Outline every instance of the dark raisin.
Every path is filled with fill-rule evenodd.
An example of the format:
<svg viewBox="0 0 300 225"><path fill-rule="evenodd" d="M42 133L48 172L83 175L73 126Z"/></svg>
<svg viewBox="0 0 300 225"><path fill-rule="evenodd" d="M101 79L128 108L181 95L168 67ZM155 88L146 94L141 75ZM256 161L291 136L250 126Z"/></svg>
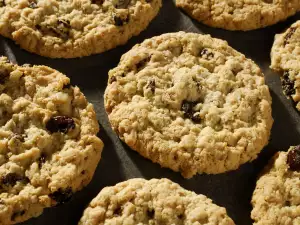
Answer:
<svg viewBox="0 0 300 225"><path fill-rule="evenodd" d="M69 187L64 190L60 188L56 191L50 194L49 195L50 198L57 202L57 204L62 204L68 202L72 197L73 193L72 188Z"/></svg>
<svg viewBox="0 0 300 225"><path fill-rule="evenodd" d="M80 172L82 173L81 174L83 175L87 172L84 170Z"/></svg>
<svg viewBox="0 0 300 225"><path fill-rule="evenodd" d="M66 41L67 40L69 39L71 26L69 21L61 19L62 20L58 20L55 25L47 25L45 29L43 31L47 33L48 32L49 32L58 37Z"/></svg>
<svg viewBox="0 0 300 225"><path fill-rule="evenodd" d="M201 119L199 115L195 115L194 116L195 112L193 108L199 103L197 102L192 102L185 100L182 103L181 109L184 113L184 117L187 118L188 118L197 123L198 123L202 120Z"/></svg>
<svg viewBox="0 0 300 225"><path fill-rule="evenodd" d="M149 56L141 60L136 64L136 68L138 71L145 67L148 62L150 62L151 58L151 56Z"/></svg>
<svg viewBox="0 0 300 225"><path fill-rule="evenodd" d="M147 216L151 219L153 219L155 214L155 213L154 209L148 209L147 212Z"/></svg>
<svg viewBox="0 0 300 225"><path fill-rule="evenodd" d="M295 94L294 81L290 80L289 76L289 72L285 71L281 80L282 81L282 85L284 93L288 96Z"/></svg>
<svg viewBox="0 0 300 225"><path fill-rule="evenodd" d="M300 145L299 145L295 147L294 148L294 149L290 151L289 152L287 158L287 163L289 166L290 170L296 171L300 171Z"/></svg>
<svg viewBox="0 0 300 225"><path fill-rule="evenodd" d="M0 84L4 84L7 78L9 77L10 73L7 69L1 68L0 69Z"/></svg>
<svg viewBox="0 0 300 225"><path fill-rule="evenodd" d="M116 4L116 8L121 9L126 9L128 6L130 2L130 0L118 0L118 3Z"/></svg>
<svg viewBox="0 0 300 225"><path fill-rule="evenodd" d="M153 1L151 0L146 0L147 3L151 3Z"/></svg>
<svg viewBox="0 0 300 225"><path fill-rule="evenodd" d="M10 173L1 178L1 184L5 186L13 186L19 181L23 181L24 179L25 178L21 175L14 173Z"/></svg>
<svg viewBox="0 0 300 225"><path fill-rule="evenodd" d="M70 82L69 84L65 84L63 85L63 89L69 89L71 86Z"/></svg>
<svg viewBox="0 0 300 225"><path fill-rule="evenodd" d="M35 26L36 29L40 30L42 28L41 25L37 24Z"/></svg>
<svg viewBox="0 0 300 225"><path fill-rule="evenodd" d="M201 50L200 55L202 57L208 59L212 59L214 56L214 54L207 49L205 48Z"/></svg>
<svg viewBox="0 0 300 225"><path fill-rule="evenodd" d="M46 158L47 158L46 154L42 153L39 158L38 161L38 165L40 170L41 169L43 164L46 162Z"/></svg>
<svg viewBox="0 0 300 225"><path fill-rule="evenodd" d="M11 217L11 220L14 221L15 221L17 217L23 216L25 214L25 210L21 210L23 211L14 212Z"/></svg>
<svg viewBox="0 0 300 225"><path fill-rule="evenodd" d="M6 5L5 0L0 0L0 7L4 7Z"/></svg>
<svg viewBox="0 0 300 225"><path fill-rule="evenodd" d="M122 211L122 209L119 205L114 211L113 214L119 216L117 215L121 215Z"/></svg>
<svg viewBox="0 0 300 225"><path fill-rule="evenodd" d="M128 16L125 18L121 18L120 16L116 15L115 14L113 18L114 20L114 24L117 26L122 26L127 23L129 22L129 18Z"/></svg>
<svg viewBox="0 0 300 225"><path fill-rule="evenodd" d="M151 79L148 83L147 88L150 88L151 92L154 93L155 93L155 88L156 88L155 84L156 86L155 79Z"/></svg>
<svg viewBox="0 0 300 225"><path fill-rule="evenodd" d="M110 84L118 80L117 79L115 76L111 76L109 79L109 82Z"/></svg>
<svg viewBox="0 0 300 225"><path fill-rule="evenodd" d="M46 129L52 133L59 132L66 133L70 130L75 128L75 123L73 119L67 116L54 116L56 117L52 117L46 124Z"/></svg>
<svg viewBox="0 0 300 225"><path fill-rule="evenodd" d="M104 0L91 0L92 5L93 4L102 5L104 2Z"/></svg>
<svg viewBox="0 0 300 225"><path fill-rule="evenodd" d="M291 27L288 32L284 38L284 45L288 44L289 39L290 39L297 29L298 28L292 27Z"/></svg>
<svg viewBox="0 0 300 225"><path fill-rule="evenodd" d="M291 202L287 200L286 202L285 200L285 206L289 206L287 207L291 206Z"/></svg>
<svg viewBox="0 0 300 225"><path fill-rule="evenodd" d="M180 214L176 216L179 218L178 219L182 220L184 218L184 214Z"/></svg>

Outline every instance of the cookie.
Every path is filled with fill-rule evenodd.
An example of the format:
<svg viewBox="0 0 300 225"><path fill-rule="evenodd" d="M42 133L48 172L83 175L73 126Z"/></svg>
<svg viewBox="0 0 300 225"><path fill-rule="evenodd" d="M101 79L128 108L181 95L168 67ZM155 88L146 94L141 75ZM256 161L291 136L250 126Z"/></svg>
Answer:
<svg viewBox="0 0 300 225"><path fill-rule="evenodd" d="M175 225L184 224L188 225L193 224L202 225L206 224L213 225L234 225L234 223L226 213L226 209L213 204L210 199L203 195L198 195L181 187L177 184L167 179L154 179L150 180L140 179L131 179L113 186L105 188L94 198L85 211L78 225L122 224L132 225L139 224L173 224Z"/></svg>
<svg viewBox="0 0 300 225"><path fill-rule="evenodd" d="M49 0L2 0L0 3L0 34L13 40L25 50L44 56L54 58L70 58L86 56L93 54L100 53L124 44L133 36L137 35L147 27L150 22L157 14L161 5L161 0L69 0L65 1Z"/></svg>
<svg viewBox="0 0 300 225"><path fill-rule="evenodd" d="M269 163L258 180L256 186L252 199L253 209L251 215L255 225L283 225L292 224L296 225L300 224L300 212L299 208L300 200L300 194L299 190L300 184L300 146L293 146L286 152L278 152Z"/></svg>
<svg viewBox="0 0 300 225"><path fill-rule="evenodd" d="M73 193L81 189L89 183L100 159L103 143L96 135L99 131L99 127L93 107L85 98L78 87L71 87L69 78L55 70L45 66L32 66L28 65L18 66L8 62L5 57L0 57L0 64L0 224L7 225L17 223L40 215L44 208L63 203L69 200Z"/></svg>
<svg viewBox="0 0 300 225"><path fill-rule="evenodd" d="M181 8L189 15L195 19L209 26L231 30L242 30L244 31L256 29L272 25L293 15L300 10L300 0L278 0L274 1L270 0L257 0L253 1L237 0L207 0L203 1L191 0L176 0L177 7Z"/></svg>
<svg viewBox="0 0 300 225"><path fill-rule="evenodd" d="M299 50L300 44L299 45L300 31L300 21L298 21L295 23L283 33L275 36L275 40L272 48L271 55L271 68L280 73L281 77L282 88L284 93L288 98L292 99L295 104L296 108L300 111L300 80L299 76L300 70L300 54Z"/></svg>
<svg viewBox="0 0 300 225"><path fill-rule="evenodd" d="M165 167L181 172L183 176L189 178L198 173L208 173L215 174L236 169L243 163L254 160L268 141L273 120L271 114L271 98L262 73L258 66L252 61L230 47L227 42L204 35L193 33L178 32L166 34L146 40L123 55L118 66L110 71L108 83L105 93L105 106L112 128L126 144L145 157Z"/></svg>

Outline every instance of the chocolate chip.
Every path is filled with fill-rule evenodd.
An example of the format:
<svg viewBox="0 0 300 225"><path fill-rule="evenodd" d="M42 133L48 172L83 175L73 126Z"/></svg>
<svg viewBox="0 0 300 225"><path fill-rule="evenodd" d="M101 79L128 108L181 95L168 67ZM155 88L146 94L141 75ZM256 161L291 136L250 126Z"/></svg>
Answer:
<svg viewBox="0 0 300 225"><path fill-rule="evenodd" d="M0 84L4 84L7 78L9 77L10 73L7 69L3 68L0 68Z"/></svg>
<svg viewBox="0 0 300 225"><path fill-rule="evenodd" d="M43 164L47 161L46 160L47 157L45 153L42 153L38 160L38 165L40 170L41 169Z"/></svg>
<svg viewBox="0 0 300 225"><path fill-rule="evenodd" d="M284 93L288 96L295 94L294 81L290 80L289 76L289 72L285 71L281 80L282 81L282 85Z"/></svg>
<svg viewBox="0 0 300 225"><path fill-rule="evenodd" d="M205 48L203 49L202 49L200 53L200 57L202 57L208 59L212 59L214 56L214 54L207 49Z"/></svg>
<svg viewBox="0 0 300 225"><path fill-rule="evenodd" d="M290 39L297 29L296 27L291 27L288 32L284 38L284 47L287 43L288 44L289 39Z"/></svg>
<svg viewBox="0 0 300 225"><path fill-rule="evenodd" d="M56 191L50 194L49 195L50 198L57 202L57 204L62 204L68 202L72 198L73 192L71 187L69 187L65 189L60 188Z"/></svg>
<svg viewBox="0 0 300 225"><path fill-rule="evenodd" d="M156 85L155 87L156 83L155 85L155 79L152 79L148 82L147 87L148 89L149 87L151 91L154 95L155 91Z"/></svg>
<svg viewBox="0 0 300 225"><path fill-rule="evenodd" d="M149 56L141 60L136 64L136 68L138 71L145 67L148 62L150 62L151 58L151 56Z"/></svg>
<svg viewBox="0 0 300 225"><path fill-rule="evenodd" d="M25 178L21 175L14 173L10 173L1 178L1 184L5 186L13 186L19 181L27 181L28 177L27 179Z"/></svg>
<svg viewBox="0 0 300 225"><path fill-rule="evenodd" d="M185 100L182 103L181 109L184 113L184 117L187 118L191 119L192 121L197 123L201 122L201 119L199 115L195 115L194 116L195 112L193 108L199 103L197 102L192 102Z"/></svg>
<svg viewBox="0 0 300 225"><path fill-rule="evenodd" d="M91 0L92 5L93 4L102 5L104 2L104 0Z"/></svg>
<svg viewBox="0 0 300 225"><path fill-rule="evenodd" d="M114 22L114 24L117 26L122 26L127 23L129 22L129 18L128 16L125 18L123 18L117 15L115 15L113 16Z"/></svg>
<svg viewBox="0 0 300 225"><path fill-rule="evenodd" d="M11 220L14 221L15 221L17 217L23 216L25 214L25 210L21 210L23 211L14 212L11 217Z"/></svg>
<svg viewBox="0 0 300 225"><path fill-rule="evenodd" d="M147 209L147 216L151 219L153 219L155 214L155 213L154 209Z"/></svg>
<svg viewBox="0 0 300 225"><path fill-rule="evenodd" d="M118 80L117 79L115 76L111 76L109 79L109 82L110 84Z"/></svg>
<svg viewBox="0 0 300 225"><path fill-rule="evenodd" d="M294 149L290 151L289 152L287 158L287 163L289 166L290 170L295 171L300 171L300 145L299 145L295 147L294 148Z"/></svg>
<svg viewBox="0 0 300 225"><path fill-rule="evenodd" d="M52 133L59 132L65 133L65 134L70 130L75 128L75 123L73 119L67 116L54 116L56 117L52 117L46 124L46 129Z"/></svg>
<svg viewBox="0 0 300 225"><path fill-rule="evenodd" d="M130 2L130 0L118 0L118 3L116 4L116 8L121 9L126 9L128 6Z"/></svg>
<svg viewBox="0 0 300 225"><path fill-rule="evenodd" d="M0 0L0 7L2 7L6 6L5 0Z"/></svg>

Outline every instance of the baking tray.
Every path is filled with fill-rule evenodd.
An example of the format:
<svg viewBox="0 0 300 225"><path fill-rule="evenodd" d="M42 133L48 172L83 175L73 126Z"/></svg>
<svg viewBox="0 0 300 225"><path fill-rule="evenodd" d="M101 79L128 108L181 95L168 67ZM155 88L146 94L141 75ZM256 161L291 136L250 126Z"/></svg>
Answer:
<svg viewBox="0 0 300 225"><path fill-rule="evenodd" d="M270 61L270 52L275 34L283 31L295 21L300 18L299 14L279 24L263 29L247 32L235 32L207 27L191 19L175 7L175 3L171 0L164 0L162 9L159 14L145 31L138 36L133 38L125 45L109 51L105 53L77 59L51 59L32 54L22 50L10 40L0 37L0 55L7 55L11 61L20 64L42 64L55 68L70 77L73 85L79 86L90 102L94 104L97 115L101 128L99 135L105 145L101 159L91 183L81 191L75 194L70 202L53 208L46 209L40 217L22 223L22 225L77 225L84 209L88 204L99 192L103 188L131 178L143 177L147 179L167 177L187 189L208 196L217 204L226 208L229 215L237 225L249 225L253 223L250 217L251 207L250 203L257 176L269 159L276 151L285 150L291 145L296 145L300 143L300 115L295 109L293 103L285 97L282 93L279 77L276 73L269 69ZM151 162L130 149L120 141L111 128L103 106L103 94L106 87L108 70L117 65L122 54L145 39L168 32L175 32L182 31L210 34L214 37L227 40L230 45L256 62L264 72L273 99L272 103L274 123L270 142L254 162L242 165L238 170L218 175L197 175L190 179L185 179L179 174Z"/></svg>

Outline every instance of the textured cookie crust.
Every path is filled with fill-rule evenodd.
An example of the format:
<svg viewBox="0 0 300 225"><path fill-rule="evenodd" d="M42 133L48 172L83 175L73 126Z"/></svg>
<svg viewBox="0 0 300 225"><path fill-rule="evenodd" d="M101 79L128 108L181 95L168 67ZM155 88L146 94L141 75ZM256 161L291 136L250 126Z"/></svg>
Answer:
<svg viewBox="0 0 300 225"><path fill-rule="evenodd" d="M272 48L271 55L271 68L280 73L282 83L283 91L287 97L291 98L296 104L296 108L300 111L300 76L299 78L300 70L300 21L299 20L283 33L276 35L275 38L274 44Z"/></svg>
<svg viewBox="0 0 300 225"><path fill-rule="evenodd" d="M0 34L4 36L12 39L23 48L31 52L44 56L55 58L69 58L80 57L103 52L126 43L132 36L137 35L147 27L150 22L157 14L161 5L161 0L66 0L62 1L54 0L0 0Z"/></svg>
<svg viewBox="0 0 300 225"><path fill-rule="evenodd" d="M231 30L251 30L269 26L287 18L288 17L295 14L300 8L300 0L200 0L176 0L176 5L184 10L188 14L195 19L210 26Z"/></svg>
<svg viewBox="0 0 300 225"><path fill-rule="evenodd" d="M105 92L105 107L112 127L124 142L145 157L175 171L180 171L182 175L189 178L198 173L220 173L238 168L241 164L255 159L257 155L268 142L270 131L273 121L271 114L271 98L262 73L256 64L237 51L228 46L227 42L199 34L179 32L162 35L146 40L122 56L121 60L118 66L109 72L108 86Z"/></svg>
<svg viewBox="0 0 300 225"><path fill-rule="evenodd" d="M167 179L154 179L150 180L138 179L132 179L118 184L112 187L107 187L102 190L95 199L93 199L80 221L78 225L98 225L102 224L109 225L119 225L123 224L130 225L157 225L162 224L183 225L181 224L190 225L234 225L234 222L230 219L226 213L226 209L213 204L211 200L206 197L184 189L177 184Z"/></svg>
<svg viewBox="0 0 300 225"><path fill-rule="evenodd" d="M90 182L100 158L103 145L102 141L96 136L99 128L93 106L88 103L78 87L69 86L69 78L55 70L45 66L19 66L9 63L6 58L0 57L0 64L0 225L14 224L40 215L44 208L56 205L67 201L73 193L79 190Z"/></svg>
<svg viewBox="0 0 300 225"><path fill-rule="evenodd" d="M297 171L287 163L290 160L287 152L278 152L273 158L265 169L263 175L258 180L252 199L253 210L251 216L255 225L296 225L300 224L300 174L299 170ZM295 147L291 147L288 152L292 151ZM300 161L298 161L298 166L300 165Z"/></svg>

